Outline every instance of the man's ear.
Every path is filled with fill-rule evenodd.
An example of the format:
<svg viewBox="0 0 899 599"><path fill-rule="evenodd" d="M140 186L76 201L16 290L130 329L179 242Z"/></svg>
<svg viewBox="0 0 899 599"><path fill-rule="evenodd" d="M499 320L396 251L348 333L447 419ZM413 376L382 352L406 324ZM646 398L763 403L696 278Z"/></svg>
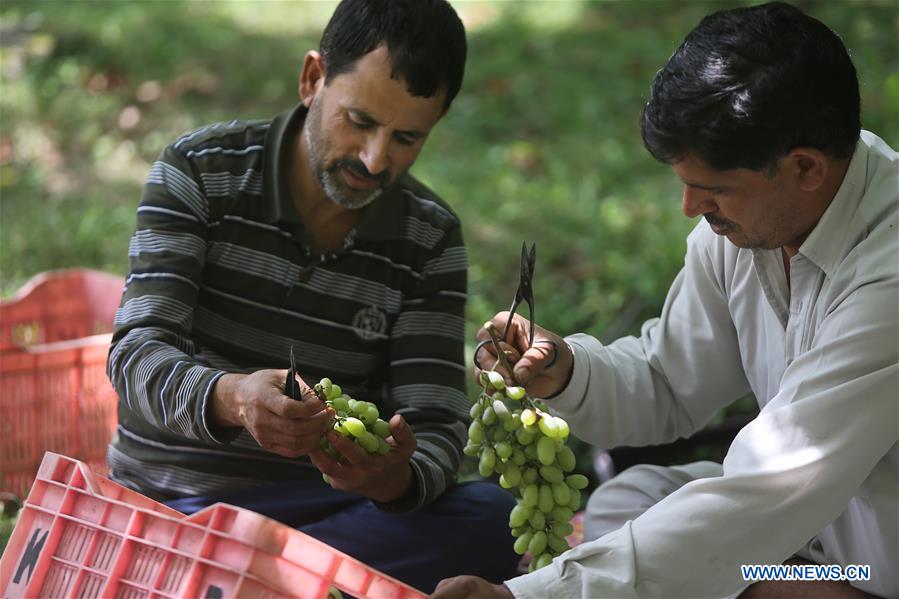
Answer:
<svg viewBox="0 0 899 599"><path fill-rule="evenodd" d="M824 183L831 165L827 155L815 148L800 147L792 149L787 157L790 169L795 177L797 186L803 191L809 192L818 190Z"/></svg>
<svg viewBox="0 0 899 599"><path fill-rule="evenodd" d="M304 105L309 108L315 95L324 84L325 76L324 64L321 56L318 51L310 50L305 55L302 69L299 81L299 96Z"/></svg>

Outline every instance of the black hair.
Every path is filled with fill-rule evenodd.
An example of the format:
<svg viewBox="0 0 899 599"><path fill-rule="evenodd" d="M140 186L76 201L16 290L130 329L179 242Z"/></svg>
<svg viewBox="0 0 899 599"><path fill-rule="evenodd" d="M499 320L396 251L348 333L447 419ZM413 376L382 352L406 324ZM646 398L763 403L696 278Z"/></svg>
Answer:
<svg viewBox="0 0 899 599"><path fill-rule="evenodd" d="M757 6L724 10L706 16L689 35L652 81L650 98L642 114L641 133L646 149L659 161L672 164L694 153L715 170L745 168L759 171L772 169L780 159L796 147L813 147L836 159L852 155L860 132L860 99L856 71L841 38L827 26L794 7L778 1Z"/></svg>
<svg viewBox="0 0 899 599"><path fill-rule="evenodd" d="M343 0L336 9L323 33L320 44L320 52L324 61L326 86L335 76L352 70L357 60L383 44L387 45L392 67L391 77L404 79L411 94L420 97L432 97L440 91L445 92L444 109L448 108L461 87L467 50L464 26L453 8L444 0Z"/></svg>

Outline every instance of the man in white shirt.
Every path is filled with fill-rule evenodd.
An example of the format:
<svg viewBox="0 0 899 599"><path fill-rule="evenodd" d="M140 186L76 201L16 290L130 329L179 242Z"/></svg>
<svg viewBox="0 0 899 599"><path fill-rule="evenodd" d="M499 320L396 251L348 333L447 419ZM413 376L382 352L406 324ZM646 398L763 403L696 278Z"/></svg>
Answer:
<svg viewBox="0 0 899 599"><path fill-rule="evenodd" d="M752 391L761 413L736 436L722 465L705 462L673 468L638 465L599 488L589 500L585 530L588 541L555 559L548 567L494 586L469 576L442 581L435 597L690 597L899 597L899 474L899 217L899 156L878 137L860 128L858 78L844 45L828 27L788 5L775 3L714 13L698 25L655 78L642 123L643 142L654 157L670 165L684 184L683 209L687 217L704 216L689 237L684 267L672 285L660 317L644 324L640 337L625 337L607 346L587 335L560 336L539 328L532 348L527 347L528 322L517 315L509 339L516 379L567 421L575 435L600 447L665 443L698 431L717 410ZM845 573L849 580L754 582L741 565L830 564L829 570L794 570L810 577ZM488 367L497 360L485 349L479 363ZM493 321L502 328L508 313L500 313Z"/></svg>

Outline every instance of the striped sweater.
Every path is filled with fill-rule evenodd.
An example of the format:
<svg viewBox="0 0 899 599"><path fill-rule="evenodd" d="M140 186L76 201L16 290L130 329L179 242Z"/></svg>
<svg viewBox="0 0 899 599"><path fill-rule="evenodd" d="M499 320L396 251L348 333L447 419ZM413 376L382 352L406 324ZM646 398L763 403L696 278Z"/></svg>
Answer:
<svg viewBox="0 0 899 599"><path fill-rule="evenodd" d="M262 449L245 429L215 426L207 411L214 384L225 372L249 372L264 368L286 368L292 346L302 378L312 384L327 375L354 397L376 403L385 418L401 413L415 431L418 446L411 460L416 483L409 494L384 508L405 512L431 502L455 479L466 434L467 404L463 360L464 310L467 290L467 261L459 221L442 200L408 174L367 208L341 250L323 257L309 252L306 232L286 188L287 150L307 114L301 105L268 121L218 123L184 136L166 148L151 169L137 213L137 225L129 247L130 272L116 319L107 372L119 396L119 429L107 453L112 479L157 499L217 493L266 484L321 476L306 458L287 459Z"/></svg>

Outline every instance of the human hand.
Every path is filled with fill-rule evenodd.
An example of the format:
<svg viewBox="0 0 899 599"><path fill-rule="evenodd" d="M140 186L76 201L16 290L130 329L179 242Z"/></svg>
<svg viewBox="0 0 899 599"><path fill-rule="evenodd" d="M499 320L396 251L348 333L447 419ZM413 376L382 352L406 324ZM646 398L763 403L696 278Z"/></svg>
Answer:
<svg viewBox="0 0 899 599"><path fill-rule="evenodd" d="M536 325L532 348L528 348L528 340L530 321L516 313L511 322L505 340L500 344L513 369L513 373L516 383L525 387L530 396L540 398L553 397L566 387L571 377L573 366L573 355L568 345L560 336ZM493 344L489 343L480 349L475 361L485 370L497 370L508 378L509 373L499 364ZM497 314L491 321L499 332L504 327L509 315L508 310ZM489 339L489 335L486 329L482 327L477 334L478 341ZM476 365L475 372L476 379L480 374L480 370Z"/></svg>
<svg viewBox="0 0 899 599"><path fill-rule="evenodd" d="M217 381L212 398L212 418L215 423L225 426L241 426L247 429L262 448L285 457L296 457L307 454L319 447L319 439L329 429L333 414L302 379L297 376L303 399L298 401L284 395L284 384L287 374L287 370L260 370L247 375L237 374L226 374Z"/></svg>
<svg viewBox="0 0 899 599"><path fill-rule="evenodd" d="M340 434L333 430L328 431L327 436L330 446L344 456L344 460L338 461L327 454L318 446L310 454L310 459L321 472L329 477L331 486L335 489L354 493L382 502L387 502L398 498L406 492L412 483L413 472L410 463L411 457L417 447L417 443L412 429L401 415L394 415L389 422L391 435L386 439L390 449L387 454L369 453L351 439Z"/></svg>
<svg viewBox="0 0 899 599"><path fill-rule="evenodd" d="M434 592L430 595L430 599L514 599L514 594L504 585L494 585L483 579L475 576L459 576L454 578L444 579L438 584Z"/></svg>

